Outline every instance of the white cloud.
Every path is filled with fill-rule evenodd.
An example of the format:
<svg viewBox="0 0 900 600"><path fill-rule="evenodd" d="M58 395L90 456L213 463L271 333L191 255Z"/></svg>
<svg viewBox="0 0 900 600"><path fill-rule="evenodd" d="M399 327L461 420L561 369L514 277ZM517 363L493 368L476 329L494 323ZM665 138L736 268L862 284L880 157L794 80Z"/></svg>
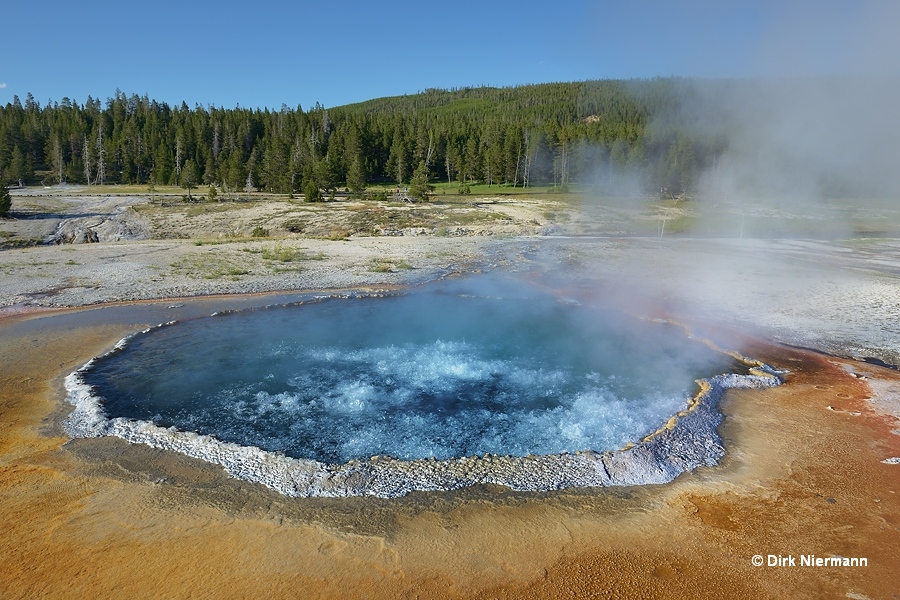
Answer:
<svg viewBox="0 0 900 600"><path fill-rule="evenodd" d="M7 85L6 83L0 83L0 89L4 89L8 86Z"/></svg>

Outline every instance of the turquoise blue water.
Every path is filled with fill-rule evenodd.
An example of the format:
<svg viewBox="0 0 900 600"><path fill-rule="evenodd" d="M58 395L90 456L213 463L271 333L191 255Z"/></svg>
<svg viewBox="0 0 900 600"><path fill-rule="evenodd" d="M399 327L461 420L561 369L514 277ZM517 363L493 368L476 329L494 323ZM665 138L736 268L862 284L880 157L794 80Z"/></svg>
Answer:
<svg viewBox="0 0 900 600"><path fill-rule="evenodd" d="M235 312L167 325L131 339L122 350L98 360L84 376L111 417L126 417L216 436L222 440L331 463L382 455L405 459L432 457L442 459L483 454L518 455L614 449L649 433L683 407L695 390L695 379L728 370L731 360L685 337L680 329L566 302L519 284L487 285L477 281L446 283L395 297L330 298L305 304Z"/></svg>

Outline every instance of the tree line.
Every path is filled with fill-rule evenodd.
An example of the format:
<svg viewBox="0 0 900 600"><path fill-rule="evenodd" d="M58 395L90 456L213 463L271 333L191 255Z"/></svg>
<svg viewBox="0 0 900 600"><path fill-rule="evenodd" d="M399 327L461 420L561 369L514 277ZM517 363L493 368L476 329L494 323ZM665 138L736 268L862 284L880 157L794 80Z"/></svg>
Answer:
<svg viewBox="0 0 900 600"><path fill-rule="evenodd" d="M685 117L684 106L698 101L695 82L668 78L647 80L607 80L497 88L430 89L418 94L384 98L338 107L260 109L176 106L119 91L105 102L89 97L82 105L68 98L41 105L31 95L0 106L0 176L10 184L145 184L219 187L227 192L248 189L277 193L304 192L308 195L343 187L360 194L371 183L408 184L412 179L457 183L462 192L475 183L516 187L578 183L614 193L638 181L646 191L666 187L679 191L692 189L701 171L712 166L728 144L725 136L705 134Z"/></svg>

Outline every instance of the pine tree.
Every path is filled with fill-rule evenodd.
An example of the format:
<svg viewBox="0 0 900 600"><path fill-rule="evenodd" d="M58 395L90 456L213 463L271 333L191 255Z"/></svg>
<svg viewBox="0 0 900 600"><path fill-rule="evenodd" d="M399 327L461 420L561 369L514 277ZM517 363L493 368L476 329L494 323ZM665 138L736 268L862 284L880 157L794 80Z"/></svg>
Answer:
<svg viewBox="0 0 900 600"><path fill-rule="evenodd" d="M387 166L389 170L388 176L395 178L398 185L403 183L406 173L406 149L399 127L395 133L391 147Z"/></svg>
<svg viewBox="0 0 900 600"><path fill-rule="evenodd" d="M13 150L10 164L8 168L13 179L17 180L20 187L24 185L30 178L31 174L31 170L29 167L29 163L24 153L17 146Z"/></svg>
<svg viewBox="0 0 900 600"><path fill-rule="evenodd" d="M349 168L347 176L347 186L354 195L359 197L365 192L366 186L366 181L362 158L358 154L353 160Z"/></svg>
<svg viewBox="0 0 900 600"><path fill-rule="evenodd" d="M229 155L224 168L223 187L226 191L235 192L246 182L246 177L240 155L239 151L235 150ZM220 175L222 175L222 169L220 169Z"/></svg>
<svg viewBox="0 0 900 600"><path fill-rule="evenodd" d="M4 181L0 181L0 217L4 218L8 216L11 208L11 196L8 187Z"/></svg>
<svg viewBox="0 0 900 600"><path fill-rule="evenodd" d="M322 196L318 184L313 176L306 179L306 182L304 186L304 190L305 200L308 202L322 202Z"/></svg>
<svg viewBox="0 0 900 600"><path fill-rule="evenodd" d="M65 180L65 164L63 154L63 148L58 137L54 136L45 151L45 156L49 156L50 162L57 184L62 184Z"/></svg>
<svg viewBox="0 0 900 600"><path fill-rule="evenodd" d="M192 201L191 189L196 187L198 178L197 171L194 161L192 159L188 159L185 163L181 170L181 186L188 190L188 199Z"/></svg>
<svg viewBox="0 0 900 600"><path fill-rule="evenodd" d="M208 154L207 156L202 180L204 184L213 185L217 181L215 164L212 155Z"/></svg>
<svg viewBox="0 0 900 600"><path fill-rule="evenodd" d="M432 188L428 182L428 171L424 159L416 169L412 177L409 188L409 193L412 198L424 202L428 200L428 195Z"/></svg>

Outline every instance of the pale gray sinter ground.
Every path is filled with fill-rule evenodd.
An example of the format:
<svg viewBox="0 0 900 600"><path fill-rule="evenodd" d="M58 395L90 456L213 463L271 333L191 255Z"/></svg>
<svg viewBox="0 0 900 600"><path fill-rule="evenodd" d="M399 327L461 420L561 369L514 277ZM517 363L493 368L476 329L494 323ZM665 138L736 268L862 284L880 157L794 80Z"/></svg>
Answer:
<svg viewBox="0 0 900 600"><path fill-rule="evenodd" d="M781 341L861 358L872 357L900 365L900 241L891 237L820 240L664 237L620 235L635 223L655 223L656 214L641 207L625 210L620 205L586 214L555 198L472 199L463 207L388 207L408 225L433 225L390 229L360 219L384 211L383 207L351 202L314 206L279 201L197 207L172 202L170 208L148 208L148 196L70 196L65 189L14 190L14 210L20 217L0 222L0 231L8 249L0 252L0 307L75 306L113 301L215 294L410 284L449 274L489 269L538 270L587 285L598 281L605 293L619 293L679 313L733 323ZM58 240L77 242L90 228L101 243L47 245L17 249L12 242ZM261 223L272 230L272 239L252 239L249 233ZM297 235L284 229L300 219L307 230ZM410 217L413 210L430 211L425 220ZM595 237L564 237L568 234L597 233ZM877 223L881 214L866 216ZM327 227L340 223L337 233Z"/></svg>

